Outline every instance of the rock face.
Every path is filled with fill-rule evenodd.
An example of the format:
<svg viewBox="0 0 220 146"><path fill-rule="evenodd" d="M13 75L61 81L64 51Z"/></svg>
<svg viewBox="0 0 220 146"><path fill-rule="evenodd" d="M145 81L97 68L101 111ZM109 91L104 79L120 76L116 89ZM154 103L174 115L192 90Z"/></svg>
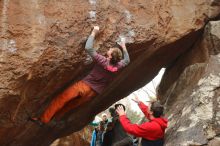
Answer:
<svg viewBox="0 0 220 146"><path fill-rule="evenodd" d="M170 121L169 126L167 133L166 145L169 146L177 145L180 146L197 146L201 145L214 146L219 146L220 144L220 72L220 21L214 21L207 24L202 39L197 41L194 46L191 50L187 52L177 60L175 64L167 68L166 72L161 82L159 90L160 95L164 103L166 104L167 112ZM176 70L181 70L180 67L184 69L182 71L178 76ZM177 77L177 79L173 80L172 77Z"/></svg>
<svg viewBox="0 0 220 146"><path fill-rule="evenodd" d="M144 85L152 79L162 67L170 66L176 62L176 58L183 54L193 46L195 42L201 38L202 30L207 22L211 19L216 19L219 17L220 9L218 0L186 0L182 1L176 0L168 0L164 1L158 0L151 1L139 0L50 0L2 0L0 3L0 49L0 117L0 145L5 146L47 146L57 138L68 135L71 133L79 130L92 120L93 116L136 89ZM92 25L100 24L101 30L100 35L97 37L95 46L102 54L122 36L126 36L129 40L127 45L131 60L130 65L120 73L104 92L86 105L74 110L72 114L65 118L63 122L55 125L51 124L45 127L39 127L27 121L28 115L39 115L51 100L55 96L70 84L80 79L89 72L92 66L90 59L83 49L85 44L86 39L90 32ZM168 85L174 81L169 81ZM178 75L174 78L178 79Z"/></svg>
<svg viewBox="0 0 220 146"><path fill-rule="evenodd" d="M51 144L50 146L90 146L90 142L92 134L92 130L91 127L85 127L84 129L69 136L62 138L58 139Z"/></svg>

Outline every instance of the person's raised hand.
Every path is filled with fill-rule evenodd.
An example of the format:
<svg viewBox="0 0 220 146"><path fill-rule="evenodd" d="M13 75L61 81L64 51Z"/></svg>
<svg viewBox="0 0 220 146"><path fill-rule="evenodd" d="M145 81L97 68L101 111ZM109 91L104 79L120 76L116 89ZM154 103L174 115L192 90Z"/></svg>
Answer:
<svg viewBox="0 0 220 146"><path fill-rule="evenodd" d="M123 106L119 105L121 106L118 106L117 110L116 108L116 112L117 112L119 116L125 115L125 110L124 112Z"/></svg>
<svg viewBox="0 0 220 146"><path fill-rule="evenodd" d="M134 96L135 96L132 100L137 103L140 103L140 101L137 95L135 93Z"/></svg>
<svg viewBox="0 0 220 146"><path fill-rule="evenodd" d="M99 29L99 26L94 26L93 30L91 34L94 36L98 33Z"/></svg>
<svg viewBox="0 0 220 146"><path fill-rule="evenodd" d="M125 37L121 37L120 40L120 42L118 44L123 48L127 47L125 46L126 42L126 38Z"/></svg>

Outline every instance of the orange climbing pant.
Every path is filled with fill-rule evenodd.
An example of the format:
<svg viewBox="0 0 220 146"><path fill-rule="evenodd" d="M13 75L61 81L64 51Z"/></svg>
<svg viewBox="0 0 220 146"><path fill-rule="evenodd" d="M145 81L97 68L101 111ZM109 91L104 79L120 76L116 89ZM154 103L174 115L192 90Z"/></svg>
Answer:
<svg viewBox="0 0 220 146"><path fill-rule="evenodd" d="M49 105L41 116L40 119L43 123L48 123L53 117L57 112L59 117L63 115L67 112L81 105L86 102L90 101L92 98L93 97L97 95L97 93L88 85L84 82L83 81L79 81L69 87L56 97L55 97Z"/></svg>

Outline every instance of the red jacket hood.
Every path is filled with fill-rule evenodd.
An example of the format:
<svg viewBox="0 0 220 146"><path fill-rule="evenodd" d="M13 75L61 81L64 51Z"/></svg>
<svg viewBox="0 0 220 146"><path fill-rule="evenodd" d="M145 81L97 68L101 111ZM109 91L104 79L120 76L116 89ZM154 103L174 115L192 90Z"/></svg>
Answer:
<svg viewBox="0 0 220 146"><path fill-rule="evenodd" d="M165 130L166 129L168 124L168 120L165 118L155 118L151 120L156 122L160 125L163 130Z"/></svg>

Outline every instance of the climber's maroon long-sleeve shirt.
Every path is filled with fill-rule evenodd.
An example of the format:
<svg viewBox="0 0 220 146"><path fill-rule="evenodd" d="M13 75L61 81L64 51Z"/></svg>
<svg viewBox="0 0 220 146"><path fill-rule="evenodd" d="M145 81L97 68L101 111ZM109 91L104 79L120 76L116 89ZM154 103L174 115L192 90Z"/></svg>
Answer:
<svg viewBox="0 0 220 146"><path fill-rule="evenodd" d="M122 125L126 132L135 136L144 138L148 140L155 140L164 138L165 129L167 128L167 119L161 117L159 118L152 118L149 113L149 108L143 103L141 102L138 104L140 108L145 115L150 121L148 122L146 122L140 125L134 124L132 124L128 118L127 119L126 115L120 116L120 121Z"/></svg>
<svg viewBox="0 0 220 146"><path fill-rule="evenodd" d="M86 50L96 63L94 67L91 71L83 80L86 83L95 91L100 94L113 79L116 72L120 70L124 67L129 64L130 60L127 50L123 50L123 53L124 59L119 62L114 66L110 64L110 59L107 58L101 55L96 52L96 49L93 48L94 37L90 35L86 43L85 50L86 48Z"/></svg>

